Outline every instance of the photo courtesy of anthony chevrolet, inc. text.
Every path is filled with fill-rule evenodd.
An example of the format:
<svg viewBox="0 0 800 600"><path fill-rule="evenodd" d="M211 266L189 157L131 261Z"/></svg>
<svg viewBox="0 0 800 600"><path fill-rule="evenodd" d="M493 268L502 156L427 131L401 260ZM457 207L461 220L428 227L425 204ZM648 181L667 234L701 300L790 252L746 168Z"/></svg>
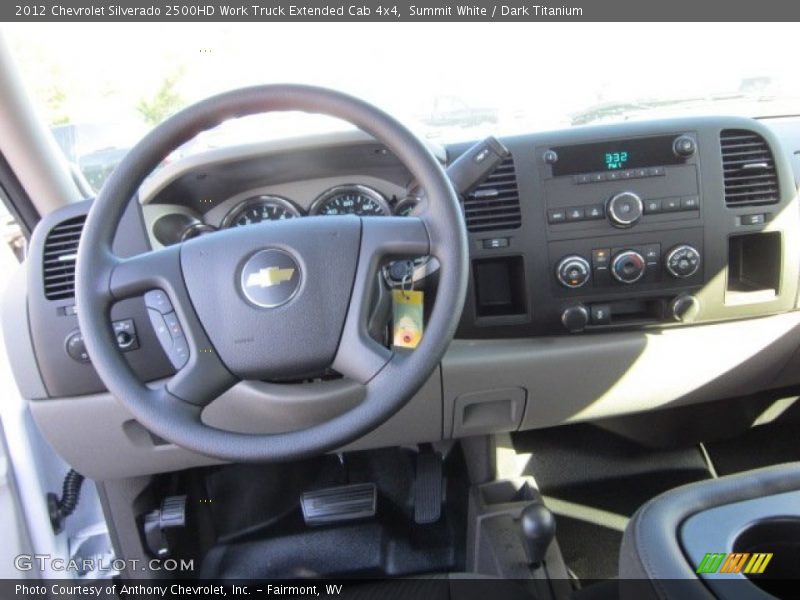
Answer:
<svg viewBox="0 0 800 600"><path fill-rule="evenodd" d="M507 0L8 0L0 5L0 600L291 600L799 600L800 591L800 3L783 0L560 0L552 4Z"/></svg>

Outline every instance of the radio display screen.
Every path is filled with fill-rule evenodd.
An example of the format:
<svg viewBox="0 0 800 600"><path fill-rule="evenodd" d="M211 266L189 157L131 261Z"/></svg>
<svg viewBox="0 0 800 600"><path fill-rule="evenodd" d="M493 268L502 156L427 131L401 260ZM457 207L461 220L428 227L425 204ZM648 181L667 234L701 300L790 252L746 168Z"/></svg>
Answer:
<svg viewBox="0 0 800 600"><path fill-rule="evenodd" d="M682 157L678 156L673 152L673 142L676 136L660 136L658 137L639 138L556 147L552 148L557 154L558 159L552 166L554 176L574 175L579 174L681 164L686 160Z"/></svg>

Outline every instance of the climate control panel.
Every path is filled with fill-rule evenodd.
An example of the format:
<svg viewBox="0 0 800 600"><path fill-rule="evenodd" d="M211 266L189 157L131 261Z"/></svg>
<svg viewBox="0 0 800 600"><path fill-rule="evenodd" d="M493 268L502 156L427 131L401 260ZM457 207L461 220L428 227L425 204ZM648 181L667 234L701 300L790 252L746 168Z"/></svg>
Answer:
<svg viewBox="0 0 800 600"><path fill-rule="evenodd" d="M662 245L658 243L650 243L612 248L594 248L584 256L580 253L574 253L558 258L555 270L555 280L563 289L576 290L586 287L593 288L612 288L622 286L633 286L638 283L654 283L673 280L685 280L693 277L700 271L702 259L699 249L687 243L679 243L672 246L662 253Z"/></svg>
<svg viewBox="0 0 800 600"><path fill-rule="evenodd" d="M560 324L561 329L574 333L595 327L637 326L647 324L687 323L695 320L700 311L696 293L712 274L706 273L703 252L703 227L648 232L629 230L610 236L551 241L548 245L551 269L550 284L551 303L544 308L551 316L551 325Z"/></svg>

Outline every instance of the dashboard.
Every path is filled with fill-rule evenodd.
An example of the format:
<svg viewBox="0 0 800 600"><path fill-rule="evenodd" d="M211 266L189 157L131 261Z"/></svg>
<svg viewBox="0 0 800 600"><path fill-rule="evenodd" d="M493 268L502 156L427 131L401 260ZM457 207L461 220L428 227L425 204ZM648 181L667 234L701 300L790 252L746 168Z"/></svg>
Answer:
<svg viewBox="0 0 800 600"><path fill-rule="evenodd" d="M800 119L758 120L721 116L622 123L503 137L509 156L462 200L470 247L470 283L456 338L429 385L377 436L379 446L537 427L643 411L676 403L702 401L752 393L773 386L800 384L800 312L800 208L796 194L800 170ZM211 151L166 165L145 181L119 227L114 250L122 257L267 219L324 218L326 214L403 215L414 211L419 201L410 173L386 148L361 132ZM31 241L22 306L24 329L15 373L36 371L41 383L28 387L26 398L63 399L74 408L105 392L81 344L73 292L74 268L68 257L74 254L89 202L63 208L43 218ZM141 298L118 302L111 314L121 351L143 381L168 377L173 370ZM245 431L272 427L285 418L295 427L306 417L285 417L291 412L265 382L238 385L219 409L205 409L222 427ZM36 402L36 420L57 439L67 412L70 429L91 431L84 417L100 407L93 400L83 413L56 410L57 403ZM154 446L129 428L129 417L114 411L122 432L113 440L141 458L129 473L146 471L154 458L141 452ZM449 164L473 146L468 143L431 148L443 164ZM414 270L416 287L435 294L436 276L432 269ZM21 361L26 346L36 368ZM640 390L658 380L658 389L642 395ZM334 409L316 406L308 415ZM75 451L65 439L63 452Z"/></svg>

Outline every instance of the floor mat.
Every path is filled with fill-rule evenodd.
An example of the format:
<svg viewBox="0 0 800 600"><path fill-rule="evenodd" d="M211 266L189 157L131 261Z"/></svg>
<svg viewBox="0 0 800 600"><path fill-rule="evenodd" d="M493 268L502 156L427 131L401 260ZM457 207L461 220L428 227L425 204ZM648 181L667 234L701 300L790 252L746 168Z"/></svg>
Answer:
<svg viewBox="0 0 800 600"><path fill-rule="evenodd" d="M680 485L710 478L704 457L697 447L664 450L647 448L618 435L588 424L570 426L543 430L528 431L513 437L516 452L532 454L524 472L534 477L540 489L545 495L627 516L652 497Z"/></svg>
<svg viewBox="0 0 800 600"><path fill-rule="evenodd" d="M716 441L705 445L711 460L719 476L731 474L787 462L800 461L800 421L784 421L755 427L745 434L729 439Z"/></svg>
<svg viewBox="0 0 800 600"><path fill-rule="evenodd" d="M579 424L560 428L522 432L512 438L517 452L531 454L524 473L534 477L540 490L545 496L629 518L643 503L664 492L681 485L710 478L705 459L698 447L660 450L645 447L619 435L589 424ZM580 512L557 515L557 539L567 565L582 582L617 577L622 531L603 526L602 519L582 518Z"/></svg>
<svg viewBox="0 0 800 600"><path fill-rule="evenodd" d="M566 517L560 516L557 519L557 538L566 563L575 575L582 581L609 579L617 576L618 570L619 551L622 539L622 532L590 523Z"/></svg>

